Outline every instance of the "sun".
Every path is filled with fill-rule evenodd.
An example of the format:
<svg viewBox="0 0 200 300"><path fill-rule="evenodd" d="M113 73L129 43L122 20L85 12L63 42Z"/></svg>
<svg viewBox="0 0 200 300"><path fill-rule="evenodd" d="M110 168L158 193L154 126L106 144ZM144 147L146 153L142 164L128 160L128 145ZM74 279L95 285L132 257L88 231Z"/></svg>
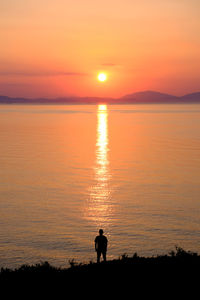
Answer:
<svg viewBox="0 0 200 300"><path fill-rule="evenodd" d="M107 79L107 75L104 73L99 73L98 76L98 80L101 82L105 82Z"/></svg>

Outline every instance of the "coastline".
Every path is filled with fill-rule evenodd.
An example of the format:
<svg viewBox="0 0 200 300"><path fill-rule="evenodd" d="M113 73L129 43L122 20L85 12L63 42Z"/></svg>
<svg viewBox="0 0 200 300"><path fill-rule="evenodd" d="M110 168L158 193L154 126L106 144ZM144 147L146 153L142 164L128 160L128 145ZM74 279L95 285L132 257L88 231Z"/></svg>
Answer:
<svg viewBox="0 0 200 300"><path fill-rule="evenodd" d="M137 277L142 274L144 280L145 275L150 274L155 275L153 276L168 274L169 271L173 277L173 272L177 275L182 275L186 276L186 270L190 271L187 276L191 276L191 271L195 272L200 270L200 256L197 252L186 251L176 246L176 250L164 255L160 255L148 257L138 256L136 252L132 257L124 254L117 259L109 260L105 262L96 263L92 262L86 263L77 263L73 260L69 261L70 266L65 268L56 267L51 265L46 261L33 265L27 265L25 264L15 269L1 268L0 273L0 282L10 282L19 280L22 281L28 281L32 282L40 280L54 280L52 281L65 279L65 280L82 278L82 279L95 276L105 277L110 276L121 278L128 276Z"/></svg>

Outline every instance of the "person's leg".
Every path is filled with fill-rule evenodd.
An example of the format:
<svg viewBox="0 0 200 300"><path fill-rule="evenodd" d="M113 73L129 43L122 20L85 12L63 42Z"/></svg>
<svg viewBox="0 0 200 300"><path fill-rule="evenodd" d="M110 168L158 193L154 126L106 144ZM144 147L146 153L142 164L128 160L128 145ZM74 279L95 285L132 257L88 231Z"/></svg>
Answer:
<svg viewBox="0 0 200 300"><path fill-rule="evenodd" d="M103 258L105 262L106 260L106 251L103 252Z"/></svg>
<svg viewBox="0 0 200 300"><path fill-rule="evenodd" d="M100 261L101 252L99 251L97 251L97 263L101 262Z"/></svg>

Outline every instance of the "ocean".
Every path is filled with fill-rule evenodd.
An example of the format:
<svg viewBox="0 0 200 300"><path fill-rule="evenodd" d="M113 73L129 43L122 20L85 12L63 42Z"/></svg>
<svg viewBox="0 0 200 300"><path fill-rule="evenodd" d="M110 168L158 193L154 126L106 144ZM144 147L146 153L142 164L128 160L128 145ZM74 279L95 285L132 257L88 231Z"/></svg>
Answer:
<svg viewBox="0 0 200 300"><path fill-rule="evenodd" d="M84 262L96 261L96 254L94 250L94 240L101 227L108 239L108 259L118 258L125 253L131 257L136 252L140 255L148 256L168 253L177 246L189 251L200 252L200 105L155 105L102 105L0 105L0 267L14 268L24 264L34 264L45 260L56 266L65 267L69 265L69 261Z"/></svg>

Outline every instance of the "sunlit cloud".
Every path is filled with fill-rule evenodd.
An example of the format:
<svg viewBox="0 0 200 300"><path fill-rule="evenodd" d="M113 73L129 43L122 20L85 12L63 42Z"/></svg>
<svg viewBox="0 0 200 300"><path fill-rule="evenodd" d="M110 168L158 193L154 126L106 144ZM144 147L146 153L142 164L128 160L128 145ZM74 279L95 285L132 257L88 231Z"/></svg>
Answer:
<svg viewBox="0 0 200 300"><path fill-rule="evenodd" d="M78 72L74 72L56 71L24 71L18 70L20 71L0 71L0 76L20 76L37 77L43 77L60 76L85 76L89 75L86 73Z"/></svg>
<svg viewBox="0 0 200 300"><path fill-rule="evenodd" d="M113 67L118 65L113 63L108 62L107 63L103 63L101 64L102 66Z"/></svg>

